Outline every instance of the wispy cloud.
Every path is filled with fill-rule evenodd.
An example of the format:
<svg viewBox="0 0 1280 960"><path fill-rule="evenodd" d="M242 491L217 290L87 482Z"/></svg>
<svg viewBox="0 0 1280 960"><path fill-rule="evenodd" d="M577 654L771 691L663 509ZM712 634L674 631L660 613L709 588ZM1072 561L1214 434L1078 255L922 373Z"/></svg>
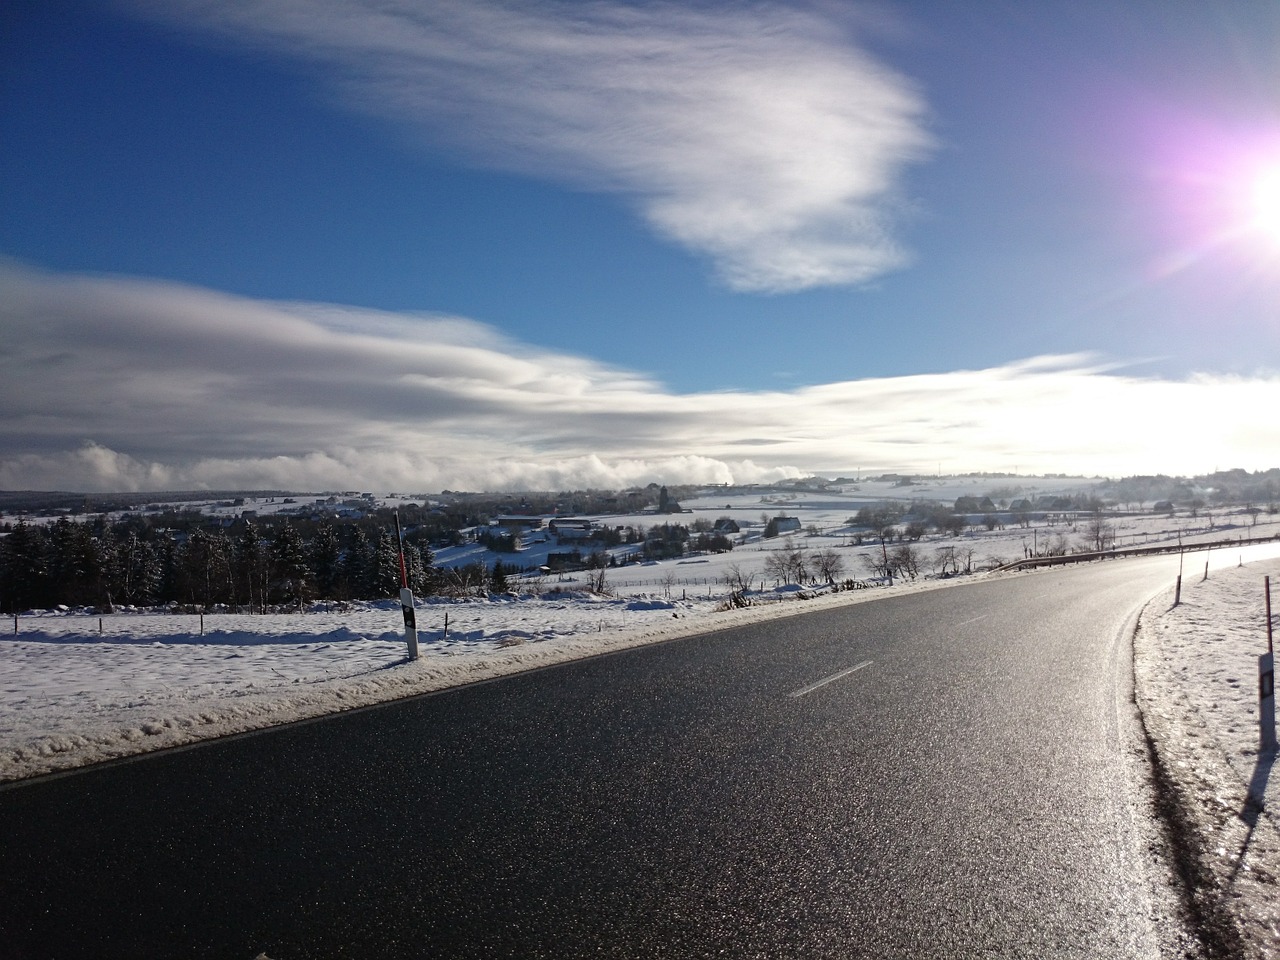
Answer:
<svg viewBox="0 0 1280 960"><path fill-rule="evenodd" d="M654 230L711 260L726 283L745 291L780 291L862 282L902 265L905 256L891 236L903 169L929 152L924 103L912 83L860 47L849 10L766 3L727 6L474 0L240 0L138 0L136 5L157 17L322 64L344 104L407 124L489 165L628 196Z"/></svg>
<svg viewBox="0 0 1280 960"><path fill-rule="evenodd" d="M985 370L841 382L785 391L677 394L634 372L512 341L484 326L461 318L389 313L325 304L265 302L159 282L51 274L0 262L0 487L93 490L253 487L305 489L551 489L661 482L754 482L818 472L836 474L858 470L1013 469L1094 474L1195 473L1232 466L1272 467L1280 444L1280 376L1155 380L1132 377L1085 356L1039 358Z"/></svg>

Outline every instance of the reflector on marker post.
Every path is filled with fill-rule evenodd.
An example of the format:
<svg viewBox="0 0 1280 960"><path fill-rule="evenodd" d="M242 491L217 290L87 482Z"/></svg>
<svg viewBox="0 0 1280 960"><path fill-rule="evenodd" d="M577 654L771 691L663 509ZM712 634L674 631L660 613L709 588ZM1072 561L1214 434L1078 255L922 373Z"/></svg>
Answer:
<svg viewBox="0 0 1280 960"><path fill-rule="evenodd" d="M405 627L405 638L407 646L409 660L416 660L419 656L413 594L408 584L401 529L397 511L395 518L402 587L400 591L400 599Z"/></svg>
<svg viewBox="0 0 1280 960"><path fill-rule="evenodd" d="M1273 654L1269 653L1259 656L1259 701L1260 745L1262 752L1274 752L1277 747L1275 720L1275 703Z"/></svg>

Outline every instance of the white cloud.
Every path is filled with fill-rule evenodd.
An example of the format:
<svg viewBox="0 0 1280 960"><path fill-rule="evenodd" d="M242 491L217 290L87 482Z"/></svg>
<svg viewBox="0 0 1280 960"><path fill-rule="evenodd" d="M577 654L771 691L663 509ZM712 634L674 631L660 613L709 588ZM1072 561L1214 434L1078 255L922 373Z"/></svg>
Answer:
<svg viewBox="0 0 1280 960"><path fill-rule="evenodd" d="M905 257L890 235L902 171L929 151L922 99L910 82L869 55L853 37L850 9L773 4L710 6L469 0L243 0L234 4L199 0L137 0L151 15L324 64L341 100L356 109L388 116L489 165L630 196L647 222L663 235L713 260L722 278L738 290L779 291L862 282L901 265Z"/></svg>
<svg viewBox="0 0 1280 960"><path fill-rule="evenodd" d="M1269 468L1280 450L1280 377L1200 377L1177 381L1136 378L1087 356L1036 358L991 369L832 383L787 391L676 394L633 372L511 341L485 326L460 318L390 313L333 305L258 301L162 282L48 274L0 261L0 489L120 490L193 488L390 489L550 489L662 482L753 482L818 472L973 470L1110 474L1207 472L1217 467Z"/></svg>

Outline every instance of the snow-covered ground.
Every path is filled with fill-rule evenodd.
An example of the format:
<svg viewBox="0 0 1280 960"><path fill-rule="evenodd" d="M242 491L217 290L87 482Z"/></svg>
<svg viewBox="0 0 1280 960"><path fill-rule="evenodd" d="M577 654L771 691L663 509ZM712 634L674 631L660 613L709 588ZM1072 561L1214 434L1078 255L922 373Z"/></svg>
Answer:
<svg viewBox="0 0 1280 960"><path fill-rule="evenodd" d="M1146 724L1160 754L1183 795L1183 808L1191 815L1219 889L1207 893L1222 898L1238 920L1253 957L1280 957L1280 808L1280 769L1273 769L1276 756L1259 752L1259 656L1267 652L1264 576L1271 576L1273 629L1280 628L1280 561L1272 559L1239 566L1211 567L1208 580L1203 580L1203 564L1189 566L1177 607L1172 587L1148 604L1135 643L1137 689Z"/></svg>

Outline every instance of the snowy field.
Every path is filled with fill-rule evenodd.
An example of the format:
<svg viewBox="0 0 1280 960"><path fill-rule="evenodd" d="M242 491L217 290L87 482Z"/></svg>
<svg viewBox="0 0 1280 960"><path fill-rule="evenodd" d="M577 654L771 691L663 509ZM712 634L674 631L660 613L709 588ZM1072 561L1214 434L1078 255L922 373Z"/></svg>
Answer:
<svg viewBox="0 0 1280 960"><path fill-rule="evenodd" d="M1193 814L1222 898L1237 917L1254 957L1280 957L1280 872L1280 770L1273 769L1274 755L1259 754L1258 657L1267 652L1264 576L1271 576L1273 629L1280 625L1280 561L1272 559L1235 567L1211 567L1209 579L1204 581L1202 564L1184 579L1180 605L1175 607L1172 588L1148 604L1135 644L1138 696L1148 728L1184 796L1184 807Z"/></svg>

